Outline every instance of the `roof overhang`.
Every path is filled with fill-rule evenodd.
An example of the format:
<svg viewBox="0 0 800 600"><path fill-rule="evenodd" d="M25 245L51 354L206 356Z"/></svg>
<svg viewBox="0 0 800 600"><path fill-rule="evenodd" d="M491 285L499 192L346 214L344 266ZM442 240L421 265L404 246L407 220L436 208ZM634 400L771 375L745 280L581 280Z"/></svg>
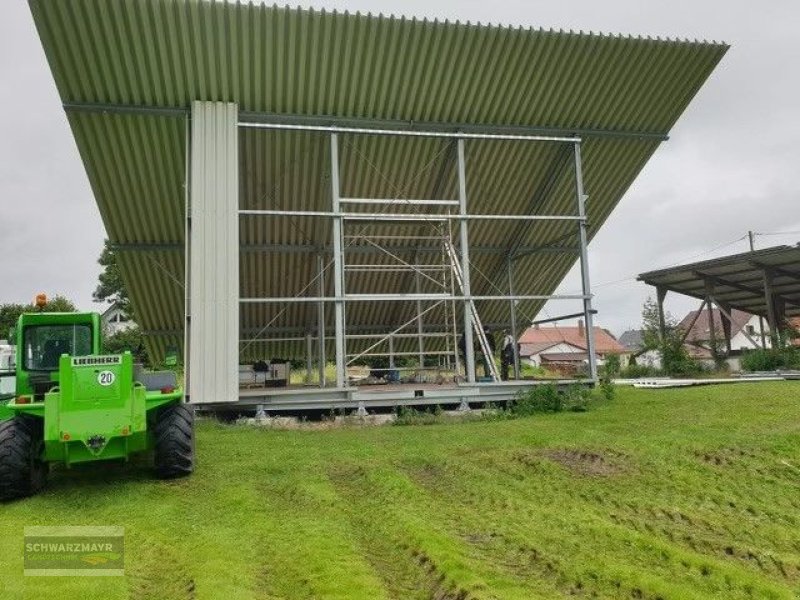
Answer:
<svg viewBox="0 0 800 600"><path fill-rule="evenodd" d="M719 304L753 314L768 316L765 287L765 275L770 277L772 296L784 304L786 317L800 316L800 246L778 246L756 251L737 254L710 260L686 264L640 274L637 279L655 287L703 300L707 297L709 289L713 289L713 298Z"/></svg>
<svg viewBox="0 0 800 600"><path fill-rule="evenodd" d="M29 0L33 17L110 240L123 249L119 263L139 325L150 334L151 351L183 343L184 303L185 190L189 108L193 100L237 102L243 124L268 123L315 127L345 127L478 134L576 136L582 139L590 239L597 231L726 52L726 44L480 25L284 8L254 4L175 0ZM563 145L486 139L468 143L470 208L476 213L564 214L574 207L571 154ZM281 206L313 211L329 210L328 189L318 184L325 176L325 135L311 131L270 131L248 128L240 130L241 207ZM342 136L342 184L353 197L392 198L398 186L416 198L454 197L453 158L444 139L413 137ZM470 241L483 250L472 253L477 273L502 274L508 253L515 255L516 294L550 294L576 261L574 223L552 222L508 225L488 222L476 225ZM316 254L330 243L327 221L304 217L295 229L265 229L242 219L242 295L293 295L314 277ZM406 315L400 308L348 313L348 329L389 330ZM273 327L291 337L308 331L310 310L299 307L285 312ZM262 307L242 307L241 336L270 321L272 313ZM480 307L484 323L507 322L507 302L496 301ZM520 319L535 316L545 300L520 302ZM275 355L294 356L305 353L303 343L274 348ZM498 281L475 281L475 293L492 292ZM361 289L383 293L378 280L364 277Z"/></svg>

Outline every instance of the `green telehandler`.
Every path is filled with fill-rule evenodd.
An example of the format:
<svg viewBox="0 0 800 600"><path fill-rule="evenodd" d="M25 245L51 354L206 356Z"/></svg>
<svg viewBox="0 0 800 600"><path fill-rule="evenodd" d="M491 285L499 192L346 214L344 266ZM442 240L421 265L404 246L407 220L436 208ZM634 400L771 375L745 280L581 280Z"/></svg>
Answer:
<svg viewBox="0 0 800 600"><path fill-rule="evenodd" d="M101 321L98 313L36 313L21 314L16 329L16 393L12 399L0 407L0 501L32 495L44 487L50 463L61 463L68 468L74 464L115 459L127 460L134 453L152 450L156 476L164 479L189 475L194 469L194 415L173 372L147 373L133 363L132 354L104 355L101 349Z"/></svg>

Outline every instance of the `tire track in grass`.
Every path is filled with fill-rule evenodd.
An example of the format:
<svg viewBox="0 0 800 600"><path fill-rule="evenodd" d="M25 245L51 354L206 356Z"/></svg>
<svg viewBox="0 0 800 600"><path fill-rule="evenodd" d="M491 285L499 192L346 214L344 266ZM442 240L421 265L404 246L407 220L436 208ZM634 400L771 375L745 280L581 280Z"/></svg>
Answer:
<svg viewBox="0 0 800 600"><path fill-rule="evenodd" d="M725 597L732 597L736 594L747 597L750 589L756 589L765 597L783 597L787 595L786 588L779 583L752 577L750 573L745 572L722 561L709 560L697 547L685 552L680 548L673 549L669 545L655 544L645 536L631 536L625 529L615 532L604 525L605 516L602 512L592 511L590 506L586 506L582 510L593 516L589 524L596 528L598 524L603 528L599 532L606 537L603 548L606 553L612 551L617 542L616 537L633 544L644 546L654 555L643 563L641 569L646 572L648 564L652 570L661 570L658 554L672 557L672 567L663 574L666 579L676 563L690 571L692 586L699 588L713 588L718 585L726 590ZM677 520L676 513L683 520L689 520L688 516L678 512L670 514L670 520ZM736 580L737 575L739 583L738 588L731 590L731 582ZM620 496L620 491L615 489L614 494ZM634 507L634 503L628 502L628 507ZM614 537L607 538L612 532ZM651 550L648 546L654 546Z"/></svg>
<svg viewBox="0 0 800 600"><path fill-rule="evenodd" d="M491 564L508 575L520 585L528 587L531 593L542 593L545 598L560 596L591 596L597 592L587 582L571 579L553 553L549 555L526 540L515 537L504 531L505 527L497 522L496 517L505 515L509 507L500 497L492 495L491 476L479 482L465 484L462 478L465 474L458 465L451 465L426 461L411 463L404 463L400 467L409 479L437 499L454 498L453 503L440 516L456 536L463 540L470 547L470 554L478 560ZM475 503L485 502L484 506Z"/></svg>
<svg viewBox="0 0 800 600"><path fill-rule="evenodd" d="M431 558L411 544L409 540L397 535L388 524L393 522L394 514L389 510L390 502L385 498L363 495L367 488L364 468L338 465L330 469L329 477L340 496L342 505L349 508L346 512L350 527L355 534L365 557L383 581L389 597L396 600L466 600L470 597L467 591L447 582L446 577Z"/></svg>
<svg viewBox="0 0 800 600"><path fill-rule="evenodd" d="M316 469L316 465L306 465L307 470L290 473L274 480L260 479L251 492L253 501L258 505L258 519L253 523L250 531L258 561L254 567L251 591L255 598L280 598L288 600L316 598L358 600L379 600L387 597L383 582L363 555L357 539L349 527L338 496L330 481Z"/></svg>
<svg viewBox="0 0 800 600"><path fill-rule="evenodd" d="M621 527L617 527L589 509L585 515L577 514L572 518L565 509L571 504L567 493L561 499L556 488L550 503L555 508L532 511L523 500L529 495L530 487L525 478L497 478L497 474L478 469L467 461L461 461L458 465L444 470L447 475L459 468L458 476L448 476L448 482L440 478L416 477L436 497L461 497L489 481L499 484L488 490L490 494L482 505L461 504L458 520L462 526L467 523L478 531L482 524L486 527L486 513L499 512L508 516L505 523L495 520L488 534L522 544L538 536L549 552L570 555L572 566L569 570L553 568L554 582L561 587L562 593L571 594L575 591L563 585L580 577L583 582L595 580L606 590L627 589L632 596L646 598L669 597L703 597L698 590L705 589L707 593L726 589L726 597L749 597L749 590L755 590L764 598L790 597L785 588L776 586L696 553L683 552ZM580 564L596 565L597 556L587 552L584 546L587 541L612 561L599 568L581 569ZM505 552L498 564L519 567L519 559L516 552ZM538 519L544 520L546 528L531 526ZM730 590L729 581L739 581L738 588ZM689 565L690 571L682 570L684 564ZM468 471L474 471L474 477L468 477Z"/></svg>
<svg viewBox="0 0 800 600"><path fill-rule="evenodd" d="M183 557L178 554L174 545L150 537L138 544L139 559L126 572L128 579L128 592L130 600L195 600L197 597L195 580Z"/></svg>
<svg viewBox="0 0 800 600"><path fill-rule="evenodd" d="M477 556L465 541L457 535L442 531L440 518L447 510L423 489L395 468L367 470L358 466L340 465L330 470L331 479L336 482L342 498L351 508L351 514L368 515L372 524L356 517L353 525L363 524L367 529L364 534L368 541L383 537L382 546L390 545L389 554L406 563L402 570L408 574L404 585L411 586L421 580L425 582L418 597L433 600L462 600L486 598L516 598L530 600L537 598L552 598L552 594L543 594L532 587L529 582L521 584L507 577L485 556ZM390 569L383 577L389 578L394 575ZM367 548L376 542L366 541Z"/></svg>

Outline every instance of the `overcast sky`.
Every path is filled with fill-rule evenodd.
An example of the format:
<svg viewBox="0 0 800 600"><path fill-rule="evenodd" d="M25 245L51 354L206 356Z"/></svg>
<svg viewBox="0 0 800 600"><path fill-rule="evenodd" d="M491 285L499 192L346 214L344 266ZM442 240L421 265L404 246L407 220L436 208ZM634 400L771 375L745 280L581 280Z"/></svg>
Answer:
<svg viewBox="0 0 800 600"><path fill-rule="evenodd" d="M800 39L800 1L776 0L758 3L743 0L601 1L463 0L315 2L312 6L517 25L721 40L733 46L671 133L671 139L661 146L590 246L591 273L600 323L616 334L638 323L643 300L653 291L633 280L637 273L693 259L708 258L747 249L746 234L749 229L764 233L793 232L786 235L758 235L757 247L800 241ZM27 302L39 291L65 294L84 309L97 309L91 298L98 272L96 261L103 244L104 230L25 1L3 2L0 37L0 192L2 232L0 270L0 302ZM698 302L675 296L668 300L668 310L680 316ZM578 291L580 284L576 268L560 286L563 293ZM572 308L549 304L545 313L554 316Z"/></svg>

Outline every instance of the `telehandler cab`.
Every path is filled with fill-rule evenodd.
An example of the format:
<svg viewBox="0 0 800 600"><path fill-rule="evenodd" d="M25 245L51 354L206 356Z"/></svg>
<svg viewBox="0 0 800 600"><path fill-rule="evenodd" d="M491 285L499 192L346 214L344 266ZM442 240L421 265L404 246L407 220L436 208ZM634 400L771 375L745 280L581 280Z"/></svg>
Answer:
<svg viewBox="0 0 800 600"><path fill-rule="evenodd" d="M0 500L8 500L33 494L44 487L50 463L61 463L67 467L80 463L128 458L133 453L153 450L155 474L163 479L189 475L194 469L194 415L173 372L147 373L133 363L132 354L103 355L101 348L101 319L97 313L37 313L21 314L16 329L16 392L14 398L0 408Z"/></svg>

